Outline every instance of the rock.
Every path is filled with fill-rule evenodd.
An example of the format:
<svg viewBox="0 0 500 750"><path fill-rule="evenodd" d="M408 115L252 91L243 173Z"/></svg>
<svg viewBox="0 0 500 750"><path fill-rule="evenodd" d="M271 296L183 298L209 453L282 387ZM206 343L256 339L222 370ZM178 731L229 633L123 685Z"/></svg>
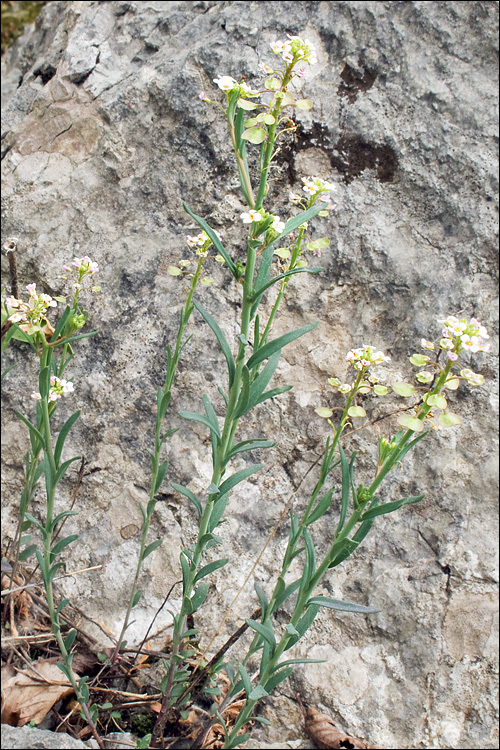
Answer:
<svg viewBox="0 0 500 750"><path fill-rule="evenodd" d="M42 730L26 726L20 728L2 724L1 731L2 743L2 747L8 750L58 750L56 749L66 750L92 748L98 748L98 744L94 739L86 741L82 741L75 739L69 735L64 733L57 733L46 730Z"/></svg>
<svg viewBox="0 0 500 750"><path fill-rule="evenodd" d="M74 407L64 404L61 420L78 407L82 413L66 444L68 455L85 455L86 465L76 518L69 518L64 530L81 536L65 553L69 571L102 564L102 569L65 579L64 592L92 617L118 634L136 564L141 503L147 498L155 397L165 375L165 348L174 338L185 286L166 271L188 254L184 237L197 231L181 202L209 221L236 254L244 236L238 216L244 208L222 115L197 97L202 88L212 99L224 99L211 80L225 74L259 84L258 63L273 63L270 41L301 33L316 44L319 62L299 83L315 108L297 114L297 131L281 150L270 193L272 207L285 216L287 191L300 188L300 177L314 172L337 182L336 212L313 228L313 237L329 236L331 243L322 256L323 274L294 278L274 331L276 336L318 319L316 330L284 351L275 384L293 384L293 390L259 409L243 424L242 437L280 437L277 446L260 457L267 467L231 498L219 557L231 557L232 566L215 572L207 605L196 616L202 646L213 652L257 605L250 582L214 644L211 639L290 495L322 451L328 428L313 409L333 403L326 378L345 375L345 351L370 341L392 356L386 372L396 380L414 376L407 360L422 337L436 338L442 320L451 312L479 318L491 332L492 352L472 359L485 376L486 386L449 395L465 424L427 437L385 484L386 499L427 492L425 501L380 520L357 554L325 582L322 593L382 608L369 618L323 611L294 654L327 659L326 664L301 667L264 710L273 726L254 731L253 741L276 745L303 737L300 710L288 696L298 691L346 732L384 747L497 747L495 591L498 580L494 523L497 495L495 358L497 328L496 27L497 2L417 2L148 2L49 2L34 26L5 54L2 128L4 237L17 236L20 286L34 281L49 294L61 292L60 268L74 256L88 254L99 263L102 294L92 300L87 330L99 329L98 335L81 343L67 373L75 379ZM205 428L176 419L179 409L197 409L204 392L222 409L216 386L225 379L224 363L206 325L196 317L176 381L169 426L181 426L165 447L170 480L203 492L211 480ZM146 561L140 583L143 595L127 640L139 641L179 574L179 545L194 540L196 515L165 481L149 537L165 541ZM36 373L30 354L15 344L5 358L18 367L5 378L4 508L6 538L14 533L27 435L13 412L32 413ZM239 291L219 265L209 271L217 283L198 294L234 345ZM391 419L351 436L345 447L358 452L359 475L372 470L378 435L397 429ZM286 538L285 523L255 570L257 581L269 591ZM333 511L315 534L319 554L336 521ZM299 489L295 503L302 507L314 482L313 469ZM57 501L62 511L74 484L71 471ZM172 619L164 606L153 629L167 627ZM168 609L180 605L178 586L170 596ZM108 648L110 643L98 628L91 632ZM33 511L43 508L41 489Z"/></svg>

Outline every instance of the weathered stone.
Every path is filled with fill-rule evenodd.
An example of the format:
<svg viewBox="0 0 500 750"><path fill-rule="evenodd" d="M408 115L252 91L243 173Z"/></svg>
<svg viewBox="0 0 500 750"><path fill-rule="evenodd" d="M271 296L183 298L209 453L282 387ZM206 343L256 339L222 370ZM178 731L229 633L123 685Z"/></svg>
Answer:
<svg viewBox="0 0 500 750"><path fill-rule="evenodd" d="M65 733L57 733L26 726L19 728L2 724L1 731L2 747L8 750L56 750L59 748L62 750L76 750L90 748L98 748L98 744L94 739L86 741L77 740Z"/></svg>
<svg viewBox="0 0 500 750"><path fill-rule="evenodd" d="M147 498L156 388L164 381L166 344L173 342L184 286L166 271L187 254L183 237L197 228L182 209L182 200L219 231L236 256L245 236L238 217L244 208L222 113L197 99L201 88L213 99L224 99L211 80L224 73L259 86L258 63L274 61L268 43L289 33L308 37L317 46L318 62L299 84L315 108L296 114L297 130L278 155L268 205L285 217L287 192L300 187L300 176L314 173L337 182L336 213L312 226L313 237L330 236L321 276L301 276L290 283L274 335L320 319L313 333L284 350L275 383L294 385L292 391L261 407L242 426L242 437L273 437L278 446L258 457L267 468L243 484L230 500L219 557L231 557L231 567L216 571L207 605L196 616L203 646L213 652L257 605L250 580L214 643L211 637L246 577L287 500L321 453L328 428L313 409L334 402L325 379L345 376L345 352L370 341L392 355L386 373L396 380L412 378L409 356L421 339L439 336L439 320L459 311L480 319L489 329L495 349L497 332L496 24L497 2L356 2L94 2L48 3L33 28L6 54L2 128L4 236L17 236L20 284L35 282L48 293L59 293L61 264L83 253L100 262L102 295L93 299L88 326L99 334L81 344L67 372L75 378L74 404L83 411L68 441L68 455L86 455L86 472L78 502L79 518L67 520L66 533L80 533L78 543L67 549L68 570L101 564L103 569L67 579L64 590L83 610L118 634L138 551L139 503ZM360 550L323 585L323 593L382 608L371 618L323 612L295 653L327 660L325 664L301 667L263 710L273 726L255 730L253 743L293 743L304 734L301 715L293 697L298 690L351 734L385 747L497 748L495 589L498 581L495 526L497 490L495 361L491 354L472 358L487 380L483 388L449 394L464 422L462 427L430 435L385 483L386 499L427 492L424 502L380 519ZM209 441L204 427L176 419L177 410L194 409L205 392L223 413L216 385L225 382L224 362L206 326L196 317L176 381L170 424L181 428L166 445L170 479L203 493L210 481ZM127 639L138 641L179 575L178 546L194 539L196 515L165 483L150 534L165 541L147 560L140 583L143 595ZM13 534L27 434L15 419L14 410L30 411L36 364L16 344L6 357L18 366L5 379L4 509L6 538ZM234 345L240 293L222 266L209 270L217 283L199 294ZM372 472L378 436L396 429L392 418L352 435L345 447L358 451L359 481ZM285 521L253 574L269 591L286 539ZM315 534L319 554L336 523L336 505ZM300 486L294 504L302 508L315 479L314 468ZM62 511L73 486L71 472L57 502ZM171 621L165 606L154 627L163 628ZM390 408L367 402L370 417ZM178 586L170 595L169 608L179 606ZM60 406L62 421L71 405ZM247 465L242 456L233 470Z"/></svg>

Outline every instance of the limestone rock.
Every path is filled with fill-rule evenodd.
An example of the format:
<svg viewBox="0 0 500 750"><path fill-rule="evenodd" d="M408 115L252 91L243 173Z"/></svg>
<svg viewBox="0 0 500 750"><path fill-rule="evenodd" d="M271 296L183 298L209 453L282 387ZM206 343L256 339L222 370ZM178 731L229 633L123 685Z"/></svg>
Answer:
<svg viewBox="0 0 500 750"><path fill-rule="evenodd" d="M287 191L300 188L300 176L317 173L337 183L337 210L313 232L331 237L321 276L300 276L291 283L274 335L319 319L315 332L284 351L275 382L295 386L273 404L264 404L243 427L244 437L280 437L276 447L261 456L266 467L230 499L221 555L233 559L232 568L216 571L207 605L196 617L206 647L291 493L321 453L327 427L313 409L333 402L326 378L345 375L345 352L368 341L390 353L395 380L413 377L408 359L421 339L439 335L439 320L458 312L481 319L492 335L492 353L472 359L487 379L484 387L450 396L465 425L427 438L385 485L387 499L427 492L425 501L379 521L363 547L324 584L324 593L382 608L381 613L368 618L323 612L296 652L328 661L300 669L265 708L274 726L256 731L252 742L292 742L303 736L299 709L290 698L297 690L350 734L384 747L497 748L495 607L493 597L498 579L494 523L497 494L495 360L497 326L496 185L496 2L158 2L49 2L35 23L5 56L2 128L4 237L17 236L20 285L35 282L48 293L60 293L60 267L75 255L87 254L100 263L102 294L92 302L88 327L100 333L81 344L68 372L75 380L74 406L83 412L68 441L68 455L85 455L86 469L76 519L68 519L67 532L81 535L68 553L68 570L101 564L103 569L67 580L64 591L116 634L121 624L138 551L139 502L147 496L155 396L165 372L165 346L174 339L184 286L166 272L186 254L185 235L196 230L181 202L208 220L237 255L244 235L238 216L244 208L221 112L198 99L199 90L223 99L211 80L223 73L259 85L258 63L274 61L269 43L290 33L308 37L317 47L318 63L300 83L315 107L296 114L297 130L280 152L270 195L275 211L285 214ZM223 362L207 327L197 317L177 378L170 423L181 428L166 445L171 480L201 492L210 484L209 441L203 428L176 419L177 410L195 408L205 392L219 405L216 385L225 378ZM178 575L178 546L194 539L195 515L166 482L151 529L151 540L161 536L165 543L148 558L140 583L144 593L128 640L139 640ZM6 359L18 366L5 379L4 513L6 538L13 534L27 436L13 412L33 408L29 397L36 381L34 362L16 345ZM202 303L217 317L231 344L235 341L239 291L219 265L210 271L217 283L199 293ZM347 448L359 451L360 472L371 470L377 436L394 430L395 422L387 421L351 436ZM286 537L285 524L255 570L258 582L269 590ZM252 586L247 584L211 651L256 607ZM314 480L312 471L300 488L295 503L301 507ZM325 519L317 541L328 538L335 520L334 510ZM57 501L63 509L74 480L71 472ZM166 626L171 619L164 609L155 626ZM178 587L169 604L179 605Z"/></svg>

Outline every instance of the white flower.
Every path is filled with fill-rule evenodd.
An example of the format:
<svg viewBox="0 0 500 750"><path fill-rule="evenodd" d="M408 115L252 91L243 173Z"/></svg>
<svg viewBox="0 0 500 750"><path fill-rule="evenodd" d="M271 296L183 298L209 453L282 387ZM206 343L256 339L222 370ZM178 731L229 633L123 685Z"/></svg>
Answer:
<svg viewBox="0 0 500 750"><path fill-rule="evenodd" d="M249 212L245 212L240 215L241 220L242 219L243 223L247 224L258 221L261 221L262 215L257 211L252 208Z"/></svg>
<svg viewBox="0 0 500 750"><path fill-rule="evenodd" d="M285 227L285 222L282 221L278 215L275 215L271 224L272 229L279 233L282 233Z"/></svg>
<svg viewBox="0 0 500 750"><path fill-rule="evenodd" d="M222 76L217 79L213 79L213 81L221 90L225 91L229 91L233 89L238 85L235 79L230 76Z"/></svg>

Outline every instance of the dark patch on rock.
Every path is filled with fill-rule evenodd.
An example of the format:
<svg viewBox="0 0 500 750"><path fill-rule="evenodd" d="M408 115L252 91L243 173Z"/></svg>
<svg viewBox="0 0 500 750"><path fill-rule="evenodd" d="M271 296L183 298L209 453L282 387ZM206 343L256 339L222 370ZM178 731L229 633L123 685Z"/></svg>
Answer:
<svg viewBox="0 0 500 750"><path fill-rule="evenodd" d="M337 92L338 96L347 98L351 105L355 101L359 93L368 91L373 85L378 75L378 71L372 68L360 64L360 69L357 70L346 63L340 75L342 81L339 86Z"/></svg>

